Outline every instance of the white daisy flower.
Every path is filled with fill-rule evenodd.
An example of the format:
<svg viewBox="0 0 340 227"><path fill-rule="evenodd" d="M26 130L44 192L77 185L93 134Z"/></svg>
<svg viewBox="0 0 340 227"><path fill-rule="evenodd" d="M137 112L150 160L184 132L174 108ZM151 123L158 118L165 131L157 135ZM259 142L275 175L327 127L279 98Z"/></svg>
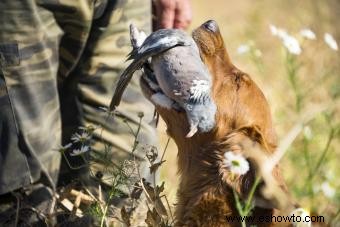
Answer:
<svg viewBox="0 0 340 227"><path fill-rule="evenodd" d="M301 50L302 51L299 43L297 39L294 37L290 35L283 29L277 27L273 25L270 25L270 27L271 33L275 36L279 37L283 42L284 45L291 54L297 55L301 54Z"/></svg>
<svg viewBox="0 0 340 227"><path fill-rule="evenodd" d="M285 30L281 28L279 28L274 25L270 25L269 28L270 26L270 30L273 36L276 36L282 39L287 35L287 34L286 30Z"/></svg>
<svg viewBox="0 0 340 227"><path fill-rule="evenodd" d="M311 221L307 222L308 219L305 219L305 218L310 216L309 212L306 210L302 208L298 208L294 210L290 213L290 216L294 217L292 223L294 227L308 227L312 226L312 225ZM296 217L298 216L299 218Z"/></svg>
<svg viewBox="0 0 340 227"><path fill-rule="evenodd" d="M270 24L269 27L272 34L272 35L277 36L278 32L278 28L274 25Z"/></svg>
<svg viewBox="0 0 340 227"><path fill-rule="evenodd" d="M247 160L241 155L240 154L236 154L230 151L224 153L224 158L223 162L224 166L230 170L233 173L237 175L242 175L248 172L249 168L249 164Z"/></svg>
<svg viewBox="0 0 340 227"><path fill-rule="evenodd" d="M335 196L336 192L335 188L329 184L330 183L326 181L321 184L321 189L323 193L326 197L331 199L332 198Z"/></svg>
<svg viewBox="0 0 340 227"><path fill-rule="evenodd" d="M73 145L71 144L73 143L68 143L70 144L67 144L63 146L59 146L58 150L57 148L56 150L60 152L64 152Z"/></svg>
<svg viewBox="0 0 340 227"><path fill-rule="evenodd" d="M237 53L240 55L244 54L250 51L250 49L249 45L245 44L240 45L237 49Z"/></svg>
<svg viewBox="0 0 340 227"><path fill-rule="evenodd" d="M338 46L336 41L331 34L327 33L325 33L324 36L324 40L328 46L332 49L336 51L338 50Z"/></svg>
<svg viewBox="0 0 340 227"><path fill-rule="evenodd" d="M291 54L297 55L301 54L301 50L302 51L299 43L297 39L287 34L282 37L281 37L284 45Z"/></svg>
<svg viewBox="0 0 340 227"><path fill-rule="evenodd" d="M79 142L83 143L90 139L91 139L91 135L90 134L86 132L82 132L81 134L77 133L73 134L71 138L71 139L74 143Z"/></svg>
<svg viewBox="0 0 340 227"><path fill-rule="evenodd" d="M83 146L79 149L75 149L72 151L73 152L69 154L72 156L77 156L89 151L90 149L90 147L88 146Z"/></svg>
<svg viewBox="0 0 340 227"><path fill-rule="evenodd" d="M315 34L311 29L306 28L301 30L300 31L300 35L305 38L307 39L314 40L316 39L316 35Z"/></svg>

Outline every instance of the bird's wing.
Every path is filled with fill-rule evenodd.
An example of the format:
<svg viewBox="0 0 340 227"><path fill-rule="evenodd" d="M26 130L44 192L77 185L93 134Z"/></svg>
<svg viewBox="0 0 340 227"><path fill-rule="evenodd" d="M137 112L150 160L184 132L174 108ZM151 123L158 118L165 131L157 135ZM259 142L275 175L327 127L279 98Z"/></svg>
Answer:
<svg viewBox="0 0 340 227"><path fill-rule="evenodd" d="M149 58L155 55L157 55L167 50L176 46L191 45L191 43L187 41L186 37L183 36L182 32L178 32L177 30L163 29L153 33L144 41L141 47L132 51L129 55L128 60L134 60L124 71L120 77L116 87L115 92L111 101L109 109L112 111L115 107L119 105L122 95L124 91L132 77L133 73L137 70L142 67L143 63ZM157 37L157 33L159 34Z"/></svg>
<svg viewBox="0 0 340 227"><path fill-rule="evenodd" d="M187 34L180 30L176 29L162 29L155 32L154 32L149 36L148 36L139 48L134 48L128 55L127 61L128 60L130 60L135 59L140 55L149 55L153 56L157 54L161 53L173 47L178 46L188 46L193 44L191 39Z"/></svg>

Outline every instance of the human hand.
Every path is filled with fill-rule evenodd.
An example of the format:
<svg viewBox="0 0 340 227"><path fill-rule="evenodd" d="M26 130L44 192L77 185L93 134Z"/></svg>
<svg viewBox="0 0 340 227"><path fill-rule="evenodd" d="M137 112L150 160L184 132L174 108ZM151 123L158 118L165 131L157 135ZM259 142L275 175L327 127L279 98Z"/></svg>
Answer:
<svg viewBox="0 0 340 227"><path fill-rule="evenodd" d="M172 28L185 29L190 25L192 18L192 13L191 4L190 0L153 0L153 13L156 17L154 21L154 29L168 28Z"/></svg>

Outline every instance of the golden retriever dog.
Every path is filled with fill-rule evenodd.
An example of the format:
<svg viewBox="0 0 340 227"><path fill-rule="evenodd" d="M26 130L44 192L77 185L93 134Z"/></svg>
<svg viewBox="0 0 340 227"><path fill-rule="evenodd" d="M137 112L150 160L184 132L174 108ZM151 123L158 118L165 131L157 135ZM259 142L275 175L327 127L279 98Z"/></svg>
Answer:
<svg viewBox="0 0 340 227"><path fill-rule="evenodd" d="M206 133L196 133L192 138L186 138L189 126L185 112L170 108L165 108L156 104L156 109L167 125L167 132L174 140L178 148L178 167L180 178L178 193L178 199L175 212L176 226L207 226L211 227L220 226L240 226L240 222L227 222L226 216L239 216L236 206L233 190L237 192L241 199L246 199L253 184L258 171L261 165L256 157L269 156L275 151L277 141L271 118L269 106L263 94L251 77L234 66L229 57L217 23L213 21L208 21L193 31L193 37L199 48L202 59L210 71L213 83L211 94L217 106L216 123L214 129ZM269 226L274 223L257 221L259 216L272 216L278 203L274 199L266 198L260 190L267 184L261 182L255 193L255 206L252 213L256 221L246 225ZM250 169L246 174L236 178L223 165L223 159L224 153L229 151L243 154L250 161ZM271 173L279 189L285 192L286 188L277 166ZM150 100L154 92L146 80L142 76L141 85L144 95Z"/></svg>

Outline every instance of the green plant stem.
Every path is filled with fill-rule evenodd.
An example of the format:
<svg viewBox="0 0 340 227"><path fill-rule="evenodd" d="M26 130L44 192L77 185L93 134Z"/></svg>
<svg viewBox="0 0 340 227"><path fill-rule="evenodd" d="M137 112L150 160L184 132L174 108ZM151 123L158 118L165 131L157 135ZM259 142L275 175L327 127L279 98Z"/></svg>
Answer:
<svg viewBox="0 0 340 227"><path fill-rule="evenodd" d="M297 73L299 68L300 67L296 65L296 61L295 57L291 54L287 52L286 53L286 68L288 75L289 81L293 89L293 90L295 97L295 108L297 113L300 113L302 105L302 98L297 81Z"/></svg>
<svg viewBox="0 0 340 227"><path fill-rule="evenodd" d="M332 219L332 222L334 222L334 224L337 224L335 223L337 221L338 216L340 215L340 208L337 211L333 217ZM336 226L334 225L334 226Z"/></svg>
<svg viewBox="0 0 340 227"><path fill-rule="evenodd" d="M129 123L125 120L124 122L128 127L132 135L133 134L136 138L136 136L132 128Z"/></svg>
<svg viewBox="0 0 340 227"><path fill-rule="evenodd" d="M135 139L134 137L134 142L133 147L131 153L132 155L137 148L138 144L138 137L141 127L142 117L140 117L139 120L138 127L136 133L134 135Z"/></svg>
<svg viewBox="0 0 340 227"><path fill-rule="evenodd" d="M241 217L241 219L244 215L244 211L240 200L238 194L237 196L237 192L233 189L233 194L235 199L236 207ZM243 222L242 220L241 223L242 227L246 227L246 225L245 221Z"/></svg>
<svg viewBox="0 0 340 227"><path fill-rule="evenodd" d="M161 156L161 161L159 162L162 162L164 158L166 152L170 141L170 137L168 137L167 142L163 151L162 158Z"/></svg>
<svg viewBox="0 0 340 227"><path fill-rule="evenodd" d="M303 150L304 158L306 162L306 166L308 171L308 175L309 177L312 173L312 166L309 153L308 152L308 147L309 143L307 139L304 136L303 141ZM311 199L311 207L313 207L314 199L314 195L312 182L310 181L308 181L306 187L307 185L308 194Z"/></svg>
<svg viewBox="0 0 340 227"><path fill-rule="evenodd" d="M237 192L233 189L233 194L235 199L236 207L239 213L242 218L248 216L251 211L253 207L252 204L254 194L259 183L260 183L261 177L256 177L254 184L253 184L248 196L248 197L244 206L242 206L241 202L238 195L237 196ZM242 227L244 227L246 226L245 219L244 222L242 220Z"/></svg>
<svg viewBox="0 0 340 227"><path fill-rule="evenodd" d="M109 194L109 197L105 205L105 206L101 220L101 222L100 227L104 227L104 223L108 210L108 208L110 204L110 202L115 194L116 190L116 189L119 185L120 184L120 180L119 179L122 174L122 170L121 169L123 168L120 168L119 172L115 178L113 184L111 185L113 185L111 190Z"/></svg>
<svg viewBox="0 0 340 227"><path fill-rule="evenodd" d="M165 194L164 197L166 201L169 211L171 218L171 223L174 223L175 221L175 220L173 216L171 208L169 204L169 202Z"/></svg>
<svg viewBox="0 0 340 227"><path fill-rule="evenodd" d="M313 181L312 180L316 175L320 168L327 154L330 147L330 145L335 135L335 131L332 127L328 137L326 145L316 165L314 169L309 176L309 181Z"/></svg>
<svg viewBox="0 0 340 227"><path fill-rule="evenodd" d="M108 200L108 201L105 206L101 220L101 222L100 227L104 227L104 223L108 209L109 205L114 193L110 193Z"/></svg>
<svg viewBox="0 0 340 227"><path fill-rule="evenodd" d="M256 179L252 187L246 202L245 207L244 209L246 214L244 215L248 215L252 208L252 203L254 194L258 185L259 184L261 179L260 177L256 177Z"/></svg>
<svg viewBox="0 0 340 227"><path fill-rule="evenodd" d="M260 57L256 56L255 51L257 50L253 49L250 52L250 58L251 60L255 65L257 69L261 74L264 73L265 69L264 71L264 67L262 61Z"/></svg>
<svg viewBox="0 0 340 227"><path fill-rule="evenodd" d="M63 157L64 157L65 160L70 169L74 170L78 170L87 166L87 164L81 165L76 167L72 166L64 152L61 152Z"/></svg>
<svg viewBox="0 0 340 227"><path fill-rule="evenodd" d="M313 171L311 168L307 180L305 183L304 188L308 187L309 191L309 195L311 195L311 205L313 208L314 204L314 195L312 187L313 180L320 168L327 154L331 143L333 139L336 134L336 132L333 127L331 130L329 134L325 148L324 148L320 157Z"/></svg>

